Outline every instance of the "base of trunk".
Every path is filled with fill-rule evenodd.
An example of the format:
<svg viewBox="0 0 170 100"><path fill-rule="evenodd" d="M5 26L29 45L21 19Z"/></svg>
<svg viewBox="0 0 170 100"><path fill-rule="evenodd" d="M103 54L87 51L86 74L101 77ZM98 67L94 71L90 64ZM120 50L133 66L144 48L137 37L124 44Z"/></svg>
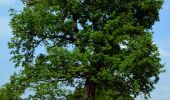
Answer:
<svg viewBox="0 0 170 100"><path fill-rule="evenodd" d="M85 91L84 100L95 100L95 89L96 91L95 87L95 83L94 82L89 80L90 79L86 79L85 87Z"/></svg>

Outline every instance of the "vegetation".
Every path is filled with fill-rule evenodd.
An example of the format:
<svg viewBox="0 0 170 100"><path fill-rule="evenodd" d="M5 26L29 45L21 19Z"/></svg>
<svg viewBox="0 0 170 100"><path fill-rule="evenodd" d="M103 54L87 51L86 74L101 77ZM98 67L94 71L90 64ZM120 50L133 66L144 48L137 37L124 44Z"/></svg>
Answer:
<svg viewBox="0 0 170 100"><path fill-rule="evenodd" d="M13 56L11 60L15 63L16 67L20 67L20 71L11 76L10 82L0 88L0 98L4 100L17 100L22 99L21 96L27 92L31 94L26 99L37 99L43 100L47 99L52 100L64 100L62 99L72 100L132 100L136 98L136 96L143 95L148 99L150 92L154 89L154 85L159 81L159 75L162 71L163 66L160 62L159 54L157 46L152 42L152 26L154 22L159 20L159 11L163 2L162 0L22 0L25 6L22 12L18 13L11 9L11 14L12 18L10 24L13 30L13 36L9 43L9 47Z"/></svg>

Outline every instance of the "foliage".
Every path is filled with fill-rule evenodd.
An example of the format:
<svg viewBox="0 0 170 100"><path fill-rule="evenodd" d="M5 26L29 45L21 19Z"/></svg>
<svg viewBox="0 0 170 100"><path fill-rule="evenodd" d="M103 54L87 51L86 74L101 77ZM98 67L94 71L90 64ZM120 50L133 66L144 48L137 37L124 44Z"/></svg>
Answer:
<svg viewBox="0 0 170 100"><path fill-rule="evenodd" d="M163 2L162 0L22 0L25 6L23 10L19 13L12 11L11 14L12 18L10 24L13 30L13 36L9 43L9 47L13 56L11 60L15 63L16 67L21 67L22 69L19 73L15 74L11 77L11 82L6 84L0 91L6 91L0 93L0 95L5 95L2 93L11 93L15 97L19 97L25 93L26 89L30 89L35 95L31 95L27 98L38 99L67 99L75 97L79 99L81 98L85 100L94 99L100 100L108 98L109 99L126 100L132 100L139 95L143 95L147 98L149 97L149 93L154 89L154 85L159 81L159 75L162 71L163 66L160 62L159 54L157 46L152 41L152 33L151 29L154 22L159 20L159 11ZM74 93L70 92L75 89ZM45 52L40 50L45 49ZM8 86L12 86L9 89Z"/></svg>

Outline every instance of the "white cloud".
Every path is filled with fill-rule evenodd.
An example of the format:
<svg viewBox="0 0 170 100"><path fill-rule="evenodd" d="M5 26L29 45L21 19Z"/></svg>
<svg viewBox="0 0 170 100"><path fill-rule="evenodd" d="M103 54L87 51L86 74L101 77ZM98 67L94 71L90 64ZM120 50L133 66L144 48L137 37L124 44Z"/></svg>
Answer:
<svg viewBox="0 0 170 100"><path fill-rule="evenodd" d="M170 51L162 49L161 47L159 50L160 51L160 55L163 57L170 57Z"/></svg>
<svg viewBox="0 0 170 100"><path fill-rule="evenodd" d="M169 100L170 98L170 87L166 86L163 86L165 87L161 87L158 91L157 89L157 92L154 93L150 96L152 97L151 100Z"/></svg>
<svg viewBox="0 0 170 100"><path fill-rule="evenodd" d="M0 6L10 6L15 3L16 0L0 0Z"/></svg>
<svg viewBox="0 0 170 100"><path fill-rule="evenodd" d="M23 5L21 1L22 0L0 0L0 9L4 9L5 10L11 8L16 8L19 9L17 8L22 9Z"/></svg>
<svg viewBox="0 0 170 100"><path fill-rule="evenodd" d="M10 36L11 30L11 29L9 25L10 18L8 17L7 17L3 16L5 17L0 17L0 28L1 26L0 35L2 37L6 37Z"/></svg>

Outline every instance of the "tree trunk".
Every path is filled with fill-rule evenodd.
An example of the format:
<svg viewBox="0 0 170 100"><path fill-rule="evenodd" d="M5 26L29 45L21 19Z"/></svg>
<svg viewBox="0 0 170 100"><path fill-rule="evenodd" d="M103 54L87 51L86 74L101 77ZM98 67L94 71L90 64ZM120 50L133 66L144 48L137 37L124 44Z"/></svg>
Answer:
<svg viewBox="0 0 170 100"><path fill-rule="evenodd" d="M88 79L86 79L85 87L85 91L84 100L95 100L95 91L96 87L95 89L95 83L92 81Z"/></svg>

